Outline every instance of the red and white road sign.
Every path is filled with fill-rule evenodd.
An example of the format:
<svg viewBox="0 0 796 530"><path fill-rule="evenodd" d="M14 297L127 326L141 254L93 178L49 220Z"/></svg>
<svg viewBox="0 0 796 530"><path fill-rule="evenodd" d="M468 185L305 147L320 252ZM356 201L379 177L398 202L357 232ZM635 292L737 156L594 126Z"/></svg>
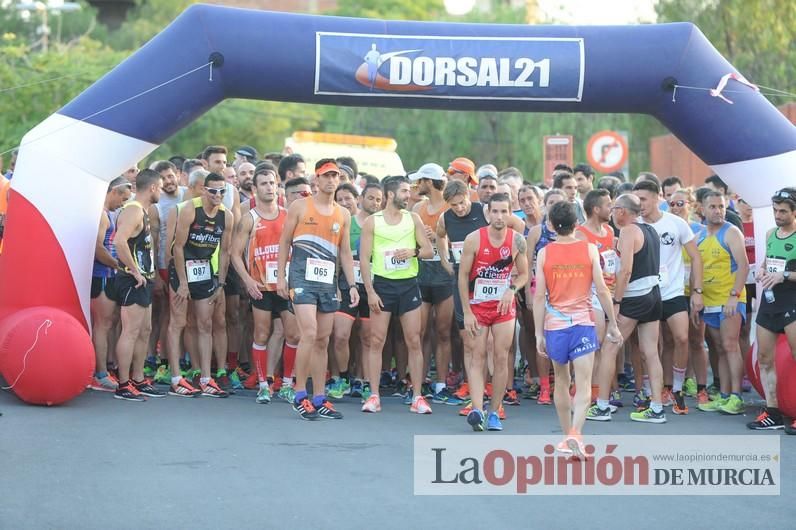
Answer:
<svg viewBox="0 0 796 530"><path fill-rule="evenodd" d="M590 138L587 144L587 159L590 165L597 171L603 173L610 173L621 169L627 163L629 150L626 139L620 134L614 131L605 130L596 133Z"/></svg>

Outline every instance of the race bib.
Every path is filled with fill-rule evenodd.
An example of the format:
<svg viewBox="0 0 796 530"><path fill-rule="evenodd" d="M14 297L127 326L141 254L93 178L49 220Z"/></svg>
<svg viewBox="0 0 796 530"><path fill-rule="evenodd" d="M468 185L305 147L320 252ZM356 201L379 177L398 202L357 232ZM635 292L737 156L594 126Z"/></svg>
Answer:
<svg viewBox="0 0 796 530"><path fill-rule="evenodd" d="M721 313L723 310L723 306L707 306L703 309L705 314L716 313Z"/></svg>
<svg viewBox="0 0 796 530"><path fill-rule="evenodd" d="M690 261L689 263L684 263L684 285L686 286L690 286L691 266Z"/></svg>
<svg viewBox="0 0 796 530"><path fill-rule="evenodd" d="M278 276L277 269L278 262L266 262L266 283L271 284L276 284Z"/></svg>
<svg viewBox="0 0 796 530"><path fill-rule="evenodd" d="M616 274L617 270L618 257L616 253L612 248L601 253L603 260L603 269L606 274L612 275Z"/></svg>
<svg viewBox="0 0 796 530"><path fill-rule="evenodd" d="M460 263L462 258L464 242L451 242L450 247L454 262L455 263Z"/></svg>
<svg viewBox="0 0 796 530"><path fill-rule="evenodd" d="M665 265L661 265L659 269L659 284L661 288L662 288L667 285L669 280L668 277L668 269Z"/></svg>
<svg viewBox="0 0 796 530"><path fill-rule="evenodd" d="M766 258L766 269L768 273L775 273L784 272L786 263L784 259L770 258Z"/></svg>
<svg viewBox="0 0 796 530"><path fill-rule="evenodd" d="M508 287L508 279L492 279L476 278L474 288L474 300L479 301L483 301L500 300Z"/></svg>
<svg viewBox="0 0 796 530"><path fill-rule="evenodd" d="M399 259L395 257L395 250L386 251L384 255L384 267L386 271L392 271L405 270L409 268L409 259Z"/></svg>
<svg viewBox="0 0 796 530"><path fill-rule="evenodd" d="M745 283L748 284L754 284L756 281L755 276L756 272L756 268L755 264L750 264L749 272Z"/></svg>
<svg viewBox="0 0 796 530"><path fill-rule="evenodd" d="M335 267L335 263L330 261L313 258L307 258L305 274L305 280L315 282L330 284L334 284Z"/></svg>
<svg viewBox="0 0 796 530"><path fill-rule="evenodd" d="M355 282L355 283L359 284L363 284L363 282L361 274L360 263L358 260L354 260L353 263L353 271Z"/></svg>
<svg viewBox="0 0 796 530"><path fill-rule="evenodd" d="M188 283L207 281L211 280L211 269L209 260L186 260L186 274Z"/></svg>
<svg viewBox="0 0 796 530"><path fill-rule="evenodd" d="M431 258L427 259L423 259L423 261L440 261L441 259L439 255L438 250L435 244L432 244L432 246L433 254Z"/></svg>

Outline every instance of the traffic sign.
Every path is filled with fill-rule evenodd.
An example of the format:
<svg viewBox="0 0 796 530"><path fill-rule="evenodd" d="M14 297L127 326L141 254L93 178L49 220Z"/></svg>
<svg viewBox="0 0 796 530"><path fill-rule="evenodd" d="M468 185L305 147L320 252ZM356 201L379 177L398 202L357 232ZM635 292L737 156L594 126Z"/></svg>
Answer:
<svg viewBox="0 0 796 530"><path fill-rule="evenodd" d="M604 130L594 134L589 140L587 144L587 159L590 165L597 171L603 173L610 173L621 169L627 163L629 150L627 141L620 133L608 130Z"/></svg>

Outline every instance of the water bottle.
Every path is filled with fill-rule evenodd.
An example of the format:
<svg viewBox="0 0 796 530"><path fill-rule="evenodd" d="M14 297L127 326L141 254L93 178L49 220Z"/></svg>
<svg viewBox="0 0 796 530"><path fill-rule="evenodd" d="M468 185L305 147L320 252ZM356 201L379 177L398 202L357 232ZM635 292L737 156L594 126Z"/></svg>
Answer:
<svg viewBox="0 0 796 530"><path fill-rule="evenodd" d="M763 292L765 299L768 304L772 304L775 300L775 296L773 291L770 287L769 289L765 289Z"/></svg>

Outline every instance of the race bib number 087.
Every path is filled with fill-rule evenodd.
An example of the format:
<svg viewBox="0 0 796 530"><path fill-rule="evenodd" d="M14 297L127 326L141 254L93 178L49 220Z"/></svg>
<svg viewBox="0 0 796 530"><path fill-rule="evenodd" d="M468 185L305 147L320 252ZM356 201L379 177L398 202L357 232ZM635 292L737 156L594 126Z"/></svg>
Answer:
<svg viewBox="0 0 796 530"><path fill-rule="evenodd" d="M209 260L186 260L186 274L188 283L192 283L204 281L209 281L211 278L211 272Z"/></svg>

